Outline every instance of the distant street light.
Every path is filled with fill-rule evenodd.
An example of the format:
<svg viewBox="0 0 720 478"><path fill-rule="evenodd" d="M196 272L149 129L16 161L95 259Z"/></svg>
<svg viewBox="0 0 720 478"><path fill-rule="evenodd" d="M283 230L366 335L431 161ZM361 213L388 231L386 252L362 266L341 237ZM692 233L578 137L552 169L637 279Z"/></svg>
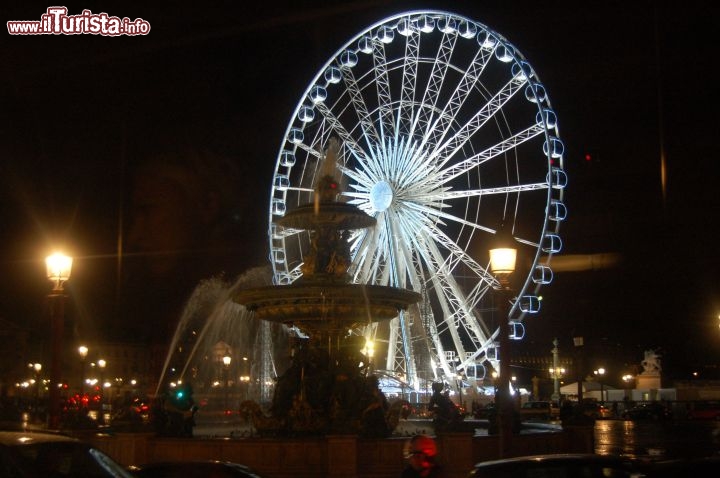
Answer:
<svg viewBox="0 0 720 478"><path fill-rule="evenodd" d="M85 363L87 355L89 351L87 346L82 345L78 347L78 352L81 358L81 370L80 391L81 401L85 400L84 399L85 371Z"/></svg>
<svg viewBox="0 0 720 478"><path fill-rule="evenodd" d="M105 393L105 381L104 376L107 363L104 359L98 359L97 364L100 370L100 393L101 417L100 422L105 423L104 411Z"/></svg>
<svg viewBox="0 0 720 478"><path fill-rule="evenodd" d="M559 350L558 348L559 342L556 337L553 341L554 346L552 350L553 360L553 367L549 369L550 376L553 380L554 387L552 397L551 395L551 400L555 402L559 402L561 396L560 391L560 384L559 382L565 372L565 368L559 367Z"/></svg>
<svg viewBox="0 0 720 478"><path fill-rule="evenodd" d="M627 399L630 395L629 388L630 390L630 383L636 378L632 375L630 374L626 374L622 376L622 379L625 384L625 396Z"/></svg>
<svg viewBox="0 0 720 478"><path fill-rule="evenodd" d="M604 404L605 399L604 394L604 388L602 379L606 371L605 369L601 367L594 371L594 375L598 377L598 381L600 385L600 400L601 404Z"/></svg>
<svg viewBox="0 0 720 478"><path fill-rule="evenodd" d="M39 418L40 400L40 390L42 381L40 375L42 368L42 364L38 363L29 364L34 371L35 389L35 408L36 418Z"/></svg>
<svg viewBox="0 0 720 478"><path fill-rule="evenodd" d="M231 363L232 359L229 355L225 355L222 359L224 366L224 370L223 368L224 373L225 389L225 404L224 409L226 413L229 409L229 397L228 399L229 391L229 367Z"/></svg>
<svg viewBox="0 0 720 478"><path fill-rule="evenodd" d="M51 351L51 361L49 391L49 405L48 428L53 429L59 429L61 405L60 400L60 394L62 363L62 356L64 325L64 309L67 296L64 292L63 285L70 277L73 259L58 252L46 257L47 277L53 284L53 289L48 296L51 312L51 338L52 342Z"/></svg>
<svg viewBox="0 0 720 478"><path fill-rule="evenodd" d="M513 239L509 230L502 227L496 233L495 245L489 250L490 270L498 282L495 288L495 294L498 304L499 328L500 367L498 381L499 385L496 400L500 448L499 453L501 458L509 457L511 436L513 428L513 405L510 393L510 363L509 318L510 308L509 304L512 297L512 291L510 287L510 277L515 269L517 254L517 249L512 247Z"/></svg>

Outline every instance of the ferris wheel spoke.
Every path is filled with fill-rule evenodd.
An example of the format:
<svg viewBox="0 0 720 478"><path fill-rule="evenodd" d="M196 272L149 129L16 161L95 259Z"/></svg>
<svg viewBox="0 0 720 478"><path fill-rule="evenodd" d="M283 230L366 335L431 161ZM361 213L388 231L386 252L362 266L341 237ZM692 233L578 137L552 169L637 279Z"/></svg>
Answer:
<svg viewBox="0 0 720 478"><path fill-rule="evenodd" d="M403 265L402 274L407 274L412 289L416 291L421 291L424 280L419 267L420 262L418 256L413 252L422 247L417 231L419 222L412 211L400 210L396 216L397 226L405 238L406 236L410 240L398 242L402 251Z"/></svg>
<svg viewBox="0 0 720 478"><path fill-rule="evenodd" d="M355 139L347 130L339 119L331 111L324 102L320 102L315 105L315 109L321 114L328 124L332 132L338 135L344 147L349 149L356 158L362 163L368 160L364 149L359 145ZM314 148L308 148L305 150L310 150L316 157L321 158L322 154Z"/></svg>
<svg viewBox="0 0 720 478"><path fill-rule="evenodd" d="M543 133L545 128L542 125L536 124L510 137L487 149L453 165L443 170L439 173L439 182L445 183L454 178L466 173L483 164L517 147L521 144Z"/></svg>
<svg viewBox="0 0 720 478"><path fill-rule="evenodd" d="M322 159L322 153L311 146L301 141L294 141L293 144L298 148L305 152L316 159Z"/></svg>
<svg viewBox="0 0 720 478"><path fill-rule="evenodd" d="M382 263L379 258L382 253L380 233L375 227L374 229L365 233L358 246L357 253L354 260L355 276L358 283L367 283L380 284L384 283L377 277L384 275L384 268Z"/></svg>
<svg viewBox="0 0 720 478"><path fill-rule="evenodd" d="M362 94L355 78L351 67L344 65L340 67L343 73L342 78L358 118L361 129L368 148L371 149L380 142L380 137L376 129Z"/></svg>
<svg viewBox="0 0 720 478"><path fill-rule="evenodd" d="M404 18L405 28L402 34L406 35L405 54L405 59L403 63L402 85L400 101L398 105L396 130L400 136L405 136L409 138L412 136L412 125L414 118L413 106L418 73L418 64L420 41L420 35L415 26L408 20Z"/></svg>
<svg viewBox="0 0 720 478"><path fill-rule="evenodd" d="M465 124L446 141L435 149L431 154L431 158L438 158L441 164L447 163L462 147L467 141L472 136L484 126L527 82L527 77L521 74L517 74L507 83Z"/></svg>
<svg viewBox="0 0 720 478"><path fill-rule="evenodd" d="M547 182L542 182L540 183L534 183L492 188L472 189L461 191L445 191L438 195L437 199L445 201L455 199L474 197L485 196L499 194L509 194L525 192L529 191L546 190L550 188Z"/></svg>
<svg viewBox="0 0 720 478"><path fill-rule="evenodd" d="M446 267L442 263L442 256L434 243L428 243L425 247L431 258L426 263L430 271L430 275L434 288L438 291L437 298L442 311L446 330L451 337L455 349L459 355L464 357L465 346L459 332L461 327L477 332L472 326L474 319L463 306L463 295ZM475 337L468 334L470 339L475 341Z"/></svg>
<svg viewBox="0 0 720 478"><path fill-rule="evenodd" d="M478 230L493 233L496 231L489 227L461 218L456 215L451 214L435 208L429 205L418 203L408 202L406 207L421 213L425 218L429 218L424 223L435 232L440 230L431 225L434 220L443 219Z"/></svg>
<svg viewBox="0 0 720 478"><path fill-rule="evenodd" d="M421 103L422 107L418 110L416 118L411 130L412 135L416 131L422 132L423 136L423 144L420 146L424 147L427 139L427 133L433 120L433 114L436 110L437 102L440 97L441 88L444 82L450 63L450 59L457 37L455 33L445 33L442 37L436 56L432 61L432 68L426 85Z"/></svg>
<svg viewBox="0 0 720 478"><path fill-rule="evenodd" d="M380 138L394 136L394 118L392 106L392 100L387 69L387 59L382 41L373 38L373 58L376 81L375 81L379 105L378 109L379 115L379 124L381 128L380 134Z"/></svg>
<svg viewBox="0 0 720 478"><path fill-rule="evenodd" d="M481 76L494 52L494 49L480 49L476 54L465 73L461 78L452 95L445 106L442 112L428 129L425 136L424 143L430 149L441 143L451 129L463 104L469 96Z"/></svg>
<svg viewBox="0 0 720 478"><path fill-rule="evenodd" d="M412 242L416 245L415 249L420 253L425 263L438 273L443 272L451 274L458 262L462 262L474 272L477 277L489 276L485 270L470 256L458 246L446 235L420 214L406 211L408 228ZM443 257L436 245L436 241L442 244L450 253L447 257ZM421 231L415 224L425 223ZM427 237L432 237L434 241L427 241ZM493 283L490 281L480 281L482 282Z"/></svg>
<svg viewBox="0 0 720 478"><path fill-rule="evenodd" d="M388 220L386 212L378 216L378 223L383 225L376 228L376 237L372 246L372 253L369 257L368 265L371 269L371 275L373 283L384 284L389 284L391 280L391 266L387 257L390 241L388 237L389 233L389 229L387 225Z"/></svg>
<svg viewBox="0 0 720 478"><path fill-rule="evenodd" d="M494 284L498 281L495 277L479 264L462 248L458 245L440 229L436 227L433 223L429 223L427 227L437 243L441 244L449 253L446 262L450 265L448 270L453 270L457 262L461 262L472 271L479 280L488 284Z"/></svg>
<svg viewBox="0 0 720 478"><path fill-rule="evenodd" d="M310 193L314 192L314 189L312 188L305 187L287 186L285 189L288 191L303 192Z"/></svg>
<svg viewBox="0 0 720 478"><path fill-rule="evenodd" d="M278 227L273 234L276 239L283 239L307 232L305 230L292 228Z"/></svg>
<svg viewBox="0 0 720 478"><path fill-rule="evenodd" d="M369 168L354 169L342 166L338 169L345 175L356 182L350 186L358 192L354 192L346 191L342 192L342 196L362 198L362 197L369 198L370 187L381 179L374 176Z"/></svg>

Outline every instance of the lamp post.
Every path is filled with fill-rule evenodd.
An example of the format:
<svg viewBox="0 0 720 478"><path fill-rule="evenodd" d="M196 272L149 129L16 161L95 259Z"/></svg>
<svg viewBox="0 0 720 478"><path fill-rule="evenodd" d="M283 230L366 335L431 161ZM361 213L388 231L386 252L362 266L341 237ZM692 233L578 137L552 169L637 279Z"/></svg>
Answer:
<svg viewBox="0 0 720 478"><path fill-rule="evenodd" d="M84 399L85 374L85 362L87 355L89 351L88 347L84 345L78 346L78 352L80 356L81 360L80 387L80 400L83 401Z"/></svg>
<svg viewBox="0 0 720 478"><path fill-rule="evenodd" d="M604 404L605 399L604 394L604 387L602 379L606 371L603 367L599 368L593 372L596 377L598 377L598 381L600 385L600 404Z"/></svg>
<svg viewBox="0 0 720 478"><path fill-rule="evenodd" d="M100 371L100 423L105 423L104 411L105 393L105 380L104 376L107 363L104 359L100 359L97 361L97 365Z"/></svg>
<svg viewBox="0 0 720 478"><path fill-rule="evenodd" d="M636 378L632 375L630 374L626 374L622 376L622 379L625 384L625 389L624 396L625 400L629 400L632 399L632 393L630 388L631 384L631 382Z"/></svg>
<svg viewBox="0 0 720 478"><path fill-rule="evenodd" d="M577 364L576 368L577 384L577 389L578 405L581 405L583 402L583 377L584 375L583 370L583 365L582 348L584 344L584 340L582 336L577 336L573 338L574 347L575 345Z"/></svg>
<svg viewBox="0 0 720 478"><path fill-rule="evenodd" d="M559 342L556 337L553 341L554 346L552 350L553 362L553 367L549 369L550 376L553 380L553 393L551 397L551 400L559 403L560 397L560 380L565 373L565 369L559 366L559 350L558 348Z"/></svg>
<svg viewBox="0 0 720 478"><path fill-rule="evenodd" d="M42 382L40 375L42 368L42 364L38 363L29 364L34 371L35 389L35 403L34 408L37 420L40 416L40 390Z"/></svg>
<svg viewBox="0 0 720 478"><path fill-rule="evenodd" d="M224 379L225 393L224 400L225 404L224 408L226 414L228 410L229 397L228 399L229 389L229 368L232 358L228 355L224 355L222 360L224 367L223 372L224 370Z"/></svg>
<svg viewBox="0 0 720 478"><path fill-rule="evenodd" d="M509 304L512 297L512 292L510 286L510 276L514 272L517 254L517 249L512 247L513 241L510 231L501 227L496 234L496 244L489 250L490 262L490 269L497 281L494 291L498 302L499 328L500 366L498 381L499 385L496 399L500 448L499 453L501 458L509 456L510 442L513 426L513 406L510 394L510 361L509 320L510 308Z"/></svg>
<svg viewBox="0 0 720 478"><path fill-rule="evenodd" d="M66 297L63 286L65 282L69 280L72 267L72 258L59 253L54 253L46 258L47 277L53 284L53 288L48 297L51 313L51 338L52 342L51 351L51 360L49 390L49 405L48 428L53 429L58 429L60 424L60 413L61 409L60 396L60 381L62 366L62 357L64 322L64 310Z"/></svg>

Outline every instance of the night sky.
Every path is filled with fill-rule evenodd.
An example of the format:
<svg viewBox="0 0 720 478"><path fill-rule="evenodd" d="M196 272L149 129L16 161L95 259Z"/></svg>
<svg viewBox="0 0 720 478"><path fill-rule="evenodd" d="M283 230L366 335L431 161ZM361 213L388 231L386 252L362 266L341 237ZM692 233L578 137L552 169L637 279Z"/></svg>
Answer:
<svg viewBox="0 0 720 478"><path fill-rule="evenodd" d="M573 335L582 335L598 362L607 358L615 369L641 360L644 349L659 348L666 369L681 378L701 366L720 362L720 288L716 222L720 212L718 188L716 52L720 7L686 1L671 10L661 2L522 2L477 0L472 2L263 2L273 6L252 6L242 1L231 7L204 2L161 7L152 2L89 2L67 6L72 15L86 9L150 22L152 31L146 36L112 38L90 35L9 36L5 30L0 41L0 139L2 146L0 169L0 321L32 329L38 338L47 334L46 295L51 285L45 281L43 257L60 246L76 257L70 288L73 334L114 339L138 338L132 317L143 307L171 317L210 264L201 253L186 252L188 273L171 281L153 282L133 273L142 256L129 254L125 244L133 170L152 152L183 148L208 149L232 159L237 170L237 191L245 205L232 213L238 227L221 268L230 278L266 260L267 201L277 150L291 114L313 75L342 44L385 16L410 9L446 9L473 18L508 38L535 68L558 115L569 181L565 199L570 214L561 230L565 254L620 253L622 265L604 271L556 272L554 284L543 290L543 311L527 322L526 352L549 354L553 337L559 337L561 350L571 348ZM49 3L22 2L22 6L0 8L3 20L39 20ZM661 147L667 157L667 187L663 196L660 177Z"/></svg>

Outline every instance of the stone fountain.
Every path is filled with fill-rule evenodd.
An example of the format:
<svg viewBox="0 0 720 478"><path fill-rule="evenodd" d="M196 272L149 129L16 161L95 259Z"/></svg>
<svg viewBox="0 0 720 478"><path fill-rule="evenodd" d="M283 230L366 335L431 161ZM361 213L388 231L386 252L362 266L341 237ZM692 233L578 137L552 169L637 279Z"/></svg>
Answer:
<svg viewBox="0 0 720 478"><path fill-rule="evenodd" d="M279 223L284 228L310 231L311 251L304 259L301 278L292 284L267 286L238 290L232 299L254 313L255 318L294 327L300 330L304 336L293 350L292 366L278 378L270 410L264 412L255 402L244 402L240 408L252 418L254 427L261 433L291 434L355 433L365 436L387 436L392 432L401 413L409 413L409 404L401 401L388 406L370 369L370 359L361 353L365 338L348 333L372 322L388 320L398 315L399 311L420 300L420 295L413 291L386 286L351 283L348 271L351 261L348 239L350 231L374 227L375 219L354 206L339 201L341 190L337 169L338 144L332 138L323 161L321 173L314 189L314 202L300 206L288 212Z"/></svg>

